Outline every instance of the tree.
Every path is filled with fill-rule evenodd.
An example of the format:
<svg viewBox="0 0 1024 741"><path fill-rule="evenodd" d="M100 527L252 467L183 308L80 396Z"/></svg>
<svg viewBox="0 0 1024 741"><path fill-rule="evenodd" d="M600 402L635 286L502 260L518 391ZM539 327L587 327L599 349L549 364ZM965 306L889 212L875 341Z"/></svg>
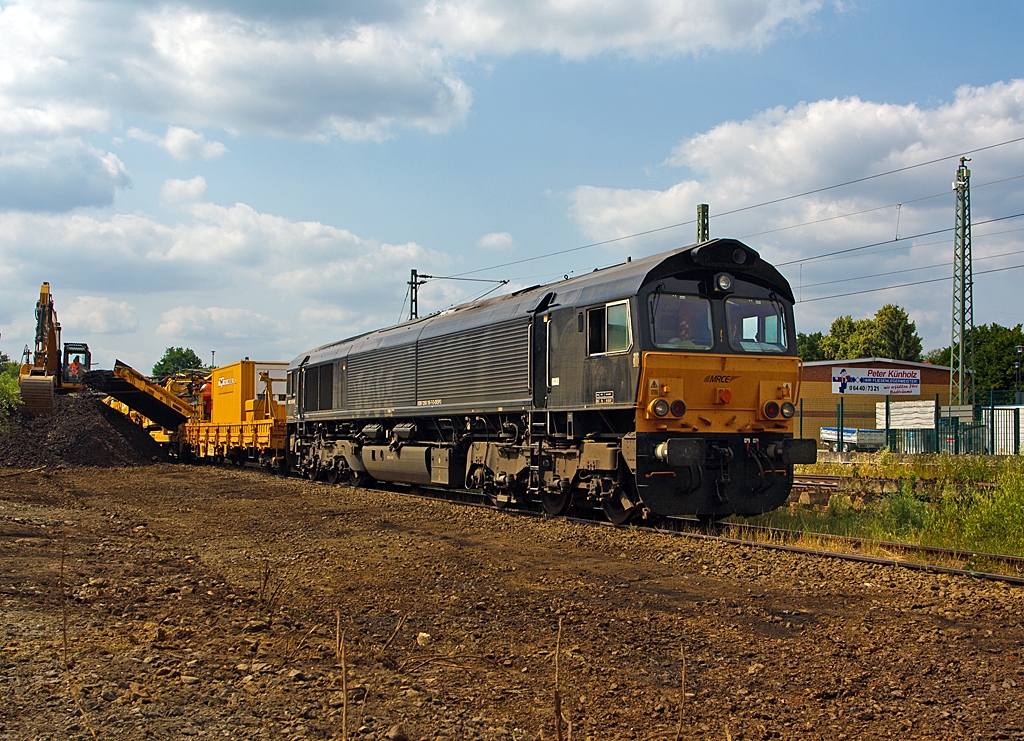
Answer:
<svg viewBox="0 0 1024 741"><path fill-rule="evenodd" d="M872 356L873 323L871 319L853 320L851 316L847 315L839 317L833 321L828 335L822 338L820 346L824 359L837 360L859 358Z"/></svg>
<svg viewBox="0 0 1024 741"><path fill-rule="evenodd" d="M993 391L1014 389L1016 382L1016 370L1013 364L1021 359L1016 350L1017 345L1024 347L1024 327L1019 324L1012 328L1004 327L996 323L975 326L968 340L973 339L975 353L976 393L983 394ZM926 361L939 365L949 366L951 362L950 346L930 350L925 356Z"/></svg>
<svg viewBox="0 0 1024 741"><path fill-rule="evenodd" d="M924 362L942 366L949 366L951 362L951 358L950 354L951 350L950 346L946 346L928 351L924 356Z"/></svg>
<svg viewBox="0 0 1024 741"><path fill-rule="evenodd" d="M996 323L975 326L972 335L975 352L976 392L985 393L991 390L1005 390L1015 388L1016 374L1014 363L1019 359L1015 347L1019 345L1024 346L1024 332L1020 324L1013 328L1004 327Z"/></svg>
<svg viewBox="0 0 1024 741"><path fill-rule="evenodd" d="M837 317L832 323L829 333L820 339L818 346L823 359L839 360L874 357L920 362L922 345L914 322L910 321L905 309L893 304L888 304L880 308L873 318L855 320L849 315Z"/></svg>
<svg viewBox="0 0 1024 741"><path fill-rule="evenodd" d="M152 377L162 377L186 370L202 368L205 366L202 361L191 348L168 347L160 361L153 366Z"/></svg>
<svg viewBox="0 0 1024 741"><path fill-rule="evenodd" d="M5 353L0 353L0 432L6 432L7 422L11 412L17 408L21 402L20 391L17 380L19 369L19 364L11 361Z"/></svg>
<svg viewBox="0 0 1024 741"><path fill-rule="evenodd" d="M800 358L805 362L811 362L823 360L825 359L820 346L824 335L820 332L816 332L809 334L798 333L798 353Z"/></svg>
<svg viewBox="0 0 1024 741"><path fill-rule="evenodd" d="M880 308L874 319L874 335L872 343L872 356L918 362L922 360L922 342L916 331L916 323L910 321L906 311L894 304L888 304Z"/></svg>

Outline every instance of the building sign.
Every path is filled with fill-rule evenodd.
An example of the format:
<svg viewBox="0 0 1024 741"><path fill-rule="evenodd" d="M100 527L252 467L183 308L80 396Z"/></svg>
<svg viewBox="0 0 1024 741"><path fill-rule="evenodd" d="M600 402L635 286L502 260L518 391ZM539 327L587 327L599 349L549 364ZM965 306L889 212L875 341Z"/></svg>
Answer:
<svg viewBox="0 0 1024 741"><path fill-rule="evenodd" d="M897 396L919 396L921 388L921 370L901 368L867 368L851 366L847 367L831 367L832 394L867 394Z"/></svg>

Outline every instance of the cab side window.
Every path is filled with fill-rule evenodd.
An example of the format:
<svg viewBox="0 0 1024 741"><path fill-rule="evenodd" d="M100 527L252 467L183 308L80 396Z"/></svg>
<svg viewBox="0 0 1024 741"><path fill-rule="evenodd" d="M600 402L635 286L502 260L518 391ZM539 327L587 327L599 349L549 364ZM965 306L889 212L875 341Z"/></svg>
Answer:
<svg viewBox="0 0 1024 741"><path fill-rule="evenodd" d="M622 301L587 310L588 355L600 355L627 351L631 345L631 330L629 308L628 302Z"/></svg>

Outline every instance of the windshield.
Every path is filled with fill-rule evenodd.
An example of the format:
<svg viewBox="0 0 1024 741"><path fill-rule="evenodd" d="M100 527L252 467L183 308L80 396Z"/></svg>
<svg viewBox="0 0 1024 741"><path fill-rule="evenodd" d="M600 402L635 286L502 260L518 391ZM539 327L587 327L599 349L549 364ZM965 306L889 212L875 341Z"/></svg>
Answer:
<svg viewBox="0 0 1024 741"><path fill-rule="evenodd" d="M757 352L784 353L788 345L786 323L783 305L777 301L736 298L730 298L725 301L729 326L729 343L733 349L744 352Z"/></svg>
<svg viewBox="0 0 1024 741"><path fill-rule="evenodd" d="M713 342L711 306L709 300L696 296L665 293L658 291L649 297L650 314L652 341L657 348L711 349Z"/></svg>

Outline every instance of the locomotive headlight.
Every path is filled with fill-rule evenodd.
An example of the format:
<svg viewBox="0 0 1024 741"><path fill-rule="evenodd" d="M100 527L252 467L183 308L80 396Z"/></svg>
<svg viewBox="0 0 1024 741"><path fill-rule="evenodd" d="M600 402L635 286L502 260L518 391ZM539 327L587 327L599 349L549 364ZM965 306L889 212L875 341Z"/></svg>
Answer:
<svg viewBox="0 0 1024 741"><path fill-rule="evenodd" d="M718 289L722 291L730 291L733 287L733 278L729 275L724 273L717 276L716 283Z"/></svg>
<svg viewBox="0 0 1024 741"><path fill-rule="evenodd" d="M796 411L794 405L789 402L783 402L781 406L781 414L785 419L790 419L794 416Z"/></svg>
<svg viewBox="0 0 1024 741"><path fill-rule="evenodd" d="M686 406L684 402L680 400L674 400L671 404L671 411L673 415L677 417L681 417L685 414L686 410Z"/></svg>
<svg viewBox="0 0 1024 741"><path fill-rule="evenodd" d="M664 417L668 415L670 410L669 402L664 399L659 398L651 403L649 409L656 417Z"/></svg>
<svg viewBox="0 0 1024 741"><path fill-rule="evenodd" d="M770 419L774 419L780 415L780 405L775 401L768 401L763 408L764 415Z"/></svg>

